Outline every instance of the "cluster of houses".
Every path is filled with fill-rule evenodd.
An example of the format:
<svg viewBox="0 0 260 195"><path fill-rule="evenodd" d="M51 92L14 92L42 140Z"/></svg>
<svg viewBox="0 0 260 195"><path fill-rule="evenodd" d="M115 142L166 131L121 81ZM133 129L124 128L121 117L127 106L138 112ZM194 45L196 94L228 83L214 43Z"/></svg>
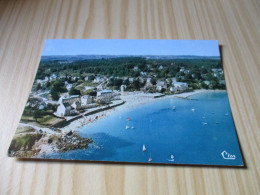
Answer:
<svg viewBox="0 0 260 195"><path fill-rule="evenodd" d="M98 106L96 102L109 103L113 100L120 99L120 93L116 90L111 90L107 89L106 84L109 80L107 77L98 75L94 77L92 75L90 80L90 76L85 76L84 79L86 81L91 81L95 87L91 86L83 86L85 91L97 91L96 97L88 95L84 95L82 96L78 95L74 95L70 96L62 95L58 101L58 102L52 101L58 105L57 112L56 110L55 115L60 116L67 116L77 114L81 111L85 109L92 108ZM123 80L127 80L132 84L137 78L141 84L145 82L145 86L140 90L145 92L151 89L161 92L166 90L172 93L178 93L186 91L189 87L187 83L183 82L177 82L175 78L170 78L165 80L161 80L157 79L155 86L151 82L152 78L156 78L156 74L153 74L138 70L140 69L135 66L133 71L140 71L140 76L138 78L126 77L122 78ZM36 82L42 84L46 83L48 81L53 81L57 79L62 79L66 76L57 76L56 74L52 74L52 75L43 79L37 79ZM223 74L223 70L220 68L213 68L211 70L214 77L220 78ZM75 82L70 83L67 81L65 81L65 86L69 92L70 88L76 87L77 83ZM183 72L185 75L190 73L190 71L184 67L180 67L179 72ZM122 92L126 91L128 87L127 85L120 85L120 91ZM71 81L77 81L80 77L70 77ZM46 104L41 103L39 109L44 109ZM158 65L159 70L164 69L164 65ZM206 85L210 85L210 81L205 80L207 81L203 81ZM219 81L224 84L224 80ZM184 77L183 75L179 77ZM193 77L195 75L190 75Z"/></svg>
<svg viewBox="0 0 260 195"><path fill-rule="evenodd" d="M63 95L59 98L58 103L57 111L54 114L57 116L61 117L75 115L79 114L80 112L90 108L94 108L98 106L99 105L95 102L109 103L114 100L116 100L120 99L120 94L118 91L112 90L103 90L97 92L97 96L95 97L88 95L79 96L81 95L75 95L67 96Z"/></svg>
<svg viewBox="0 0 260 195"><path fill-rule="evenodd" d="M177 93L185 91L188 89L188 84L184 82L176 82L176 80L175 78L169 79L166 81L159 80L157 81L155 86L151 83L151 79L153 78L148 78L147 77L145 86L142 88L140 89L143 91L148 91L150 89L155 87L158 92L161 92L163 89L168 90L173 93ZM120 89L122 93L123 92L127 89L127 86L125 85L121 85ZM129 78L129 81L130 83L134 81L130 80L132 78ZM168 87L167 88L167 83L170 86ZM142 81L139 79L140 82L144 82Z"/></svg>
<svg viewBox="0 0 260 195"><path fill-rule="evenodd" d="M211 68L212 74L215 78L216 77L220 78L223 77L223 70L220 68L213 68L212 70ZM219 84L221 84L225 85L225 81L224 78L221 80L219 80ZM204 82L208 87L211 83L210 81L206 80L202 82ZM201 76L204 77L204 75Z"/></svg>

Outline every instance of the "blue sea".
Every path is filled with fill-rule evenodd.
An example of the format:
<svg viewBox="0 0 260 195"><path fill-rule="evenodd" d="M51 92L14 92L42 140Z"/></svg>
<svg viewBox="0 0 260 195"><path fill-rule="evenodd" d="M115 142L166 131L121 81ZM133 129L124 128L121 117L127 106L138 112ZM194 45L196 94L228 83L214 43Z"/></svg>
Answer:
<svg viewBox="0 0 260 195"><path fill-rule="evenodd" d="M151 163L184 164L215 165L242 166L243 162L239 146L226 91L209 91L190 96L191 100L179 98L166 98L158 99L151 103L144 104L132 109L125 111L112 112L110 115L97 121L89 126L87 125L75 130L83 137L91 137L95 143L89 145L88 149L84 150L75 150L48 155L44 158L61 159L86 160L99 161L126 162L149 163L147 159L152 158ZM146 152L142 152L143 144L146 148ZM126 130L126 126L131 127Z"/></svg>

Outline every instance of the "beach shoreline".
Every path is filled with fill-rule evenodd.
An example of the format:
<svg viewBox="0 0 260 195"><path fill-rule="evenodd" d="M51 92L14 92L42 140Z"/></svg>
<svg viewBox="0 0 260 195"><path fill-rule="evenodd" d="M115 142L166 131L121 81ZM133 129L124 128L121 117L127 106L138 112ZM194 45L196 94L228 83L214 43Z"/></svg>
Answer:
<svg viewBox="0 0 260 195"><path fill-rule="evenodd" d="M170 95L166 95L162 97L158 98L154 98L154 96L159 94L146 93L142 92L125 92L121 93L121 99L126 102L124 104L114 108L103 111L100 112L92 115L89 115L86 117L88 122L89 118L92 121L90 122L85 123L86 119L82 118L80 118L72 122L66 126L62 128L58 128L65 133L69 131L74 130L73 131L83 126L88 125L89 125L105 118L109 115L115 112L121 112L125 110L135 108L141 105L150 103L155 101L159 101L163 99L176 98L180 98L191 99L190 97L196 94L207 92L215 92L226 91L224 90L211 90L199 89L201 90L196 90L191 92L187 92L176 94Z"/></svg>
<svg viewBox="0 0 260 195"><path fill-rule="evenodd" d="M63 136L71 132L77 132L77 129L87 125L90 126L100 120L103 120L111 114L118 112L123 112L129 109L133 109L142 105L165 99L174 98L183 98L188 100L186 101L192 100L191 96L201 93L208 92L220 92L226 90L207 90L204 89L200 90L196 90L191 92L187 92L176 94L170 95L166 95L159 98L154 97L161 94L156 94L140 92L125 92L121 93L121 100L125 102L125 103L119 106L109 109L101 111L97 113L82 117L71 122L64 127L58 129L59 132L55 132L55 131L49 128L43 128L30 124L19 123L19 127L29 127L34 129L35 133L43 133L45 136L45 138L40 140L40 142L36 144L37 150L40 152L36 155L48 154L59 151L55 145L46 144L48 139L54 136Z"/></svg>

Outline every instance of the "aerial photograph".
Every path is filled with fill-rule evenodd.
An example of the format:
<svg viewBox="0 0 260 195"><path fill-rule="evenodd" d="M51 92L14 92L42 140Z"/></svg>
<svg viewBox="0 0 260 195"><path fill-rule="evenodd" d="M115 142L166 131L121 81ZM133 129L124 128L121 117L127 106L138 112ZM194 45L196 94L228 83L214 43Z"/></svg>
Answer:
<svg viewBox="0 0 260 195"><path fill-rule="evenodd" d="M44 44L42 53L35 79L18 126L8 151L8 156L22 158L76 160L94 162L153 164L211 165L222 166L240 166L244 165L229 102L228 97L218 41L214 40L160 40L74 39L47 39Z"/></svg>

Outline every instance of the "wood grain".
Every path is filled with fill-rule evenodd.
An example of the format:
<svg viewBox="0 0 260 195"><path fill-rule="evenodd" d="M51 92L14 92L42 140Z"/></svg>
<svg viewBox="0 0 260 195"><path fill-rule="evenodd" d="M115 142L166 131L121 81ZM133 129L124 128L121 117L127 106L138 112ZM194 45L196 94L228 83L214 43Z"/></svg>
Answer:
<svg viewBox="0 0 260 195"><path fill-rule="evenodd" d="M260 0L181 0L160 0L128 0L124 1L116 0L63 0L43 0L18 0L8 1L0 0L0 100L1 104L0 115L1 134L0 139L0 194L258 194L260 190L260 69ZM230 102L239 138L246 163L247 168L222 168L175 166L111 165L68 162L44 162L20 161L6 156L7 150L19 121L33 82L39 62L44 41L47 38L92 38L135 39L218 39L222 47L223 62Z"/></svg>

